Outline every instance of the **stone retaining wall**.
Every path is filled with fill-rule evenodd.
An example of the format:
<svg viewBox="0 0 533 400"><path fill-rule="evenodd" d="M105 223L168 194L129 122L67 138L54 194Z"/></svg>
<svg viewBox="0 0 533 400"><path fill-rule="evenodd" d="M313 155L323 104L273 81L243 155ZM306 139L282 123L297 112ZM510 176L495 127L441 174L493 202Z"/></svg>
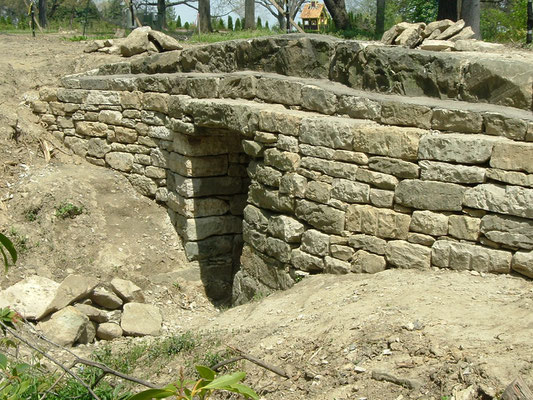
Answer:
<svg viewBox="0 0 533 400"><path fill-rule="evenodd" d="M233 302L242 303L256 294L291 287L302 275L318 273L374 273L389 268L446 268L501 273L514 271L533 278L533 117L531 112L503 106L434 99L404 97L359 91L331 81L250 71L227 73L170 73L72 76L64 79L62 88L41 90L41 100L32 104L42 121L76 153L92 163L122 171L140 192L166 204L190 260L199 260L208 294L219 300L233 291Z"/></svg>

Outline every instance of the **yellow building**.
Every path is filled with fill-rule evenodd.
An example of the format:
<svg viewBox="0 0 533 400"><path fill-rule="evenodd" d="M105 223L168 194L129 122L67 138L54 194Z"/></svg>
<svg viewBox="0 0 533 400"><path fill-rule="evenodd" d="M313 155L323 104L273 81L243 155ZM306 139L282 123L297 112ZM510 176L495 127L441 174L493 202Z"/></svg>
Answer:
<svg viewBox="0 0 533 400"><path fill-rule="evenodd" d="M306 31L319 31L325 28L328 24L329 19L329 15L324 4L320 3L315 0L311 0L310 3L305 4L300 16L303 22L303 29Z"/></svg>

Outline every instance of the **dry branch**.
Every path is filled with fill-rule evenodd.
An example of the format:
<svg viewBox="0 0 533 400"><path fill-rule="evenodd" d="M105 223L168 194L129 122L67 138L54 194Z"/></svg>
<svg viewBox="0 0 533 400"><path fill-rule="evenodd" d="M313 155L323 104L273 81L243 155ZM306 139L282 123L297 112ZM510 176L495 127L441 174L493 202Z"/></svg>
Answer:
<svg viewBox="0 0 533 400"><path fill-rule="evenodd" d="M285 378L290 379L290 376L282 369L278 367L270 365L263 361L246 353L241 350L231 346L227 346L238 354L241 358L249 361L255 364L276 374Z"/></svg>

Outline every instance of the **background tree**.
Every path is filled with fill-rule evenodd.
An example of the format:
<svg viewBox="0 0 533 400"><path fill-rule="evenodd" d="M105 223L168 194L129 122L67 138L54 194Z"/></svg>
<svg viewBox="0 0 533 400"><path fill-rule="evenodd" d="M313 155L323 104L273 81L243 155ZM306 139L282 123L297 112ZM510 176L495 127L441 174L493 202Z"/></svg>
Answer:
<svg viewBox="0 0 533 400"><path fill-rule="evenodd" d="M268 0L256 0L257 4L261 5L264 8L272 15L277 19L280 30L286 30L286 16ZM302 7L306 0L289 0L289 12L291 19L295 20L296 16L300 11ZM285 10L285 0L274 0L282 10Z"/></svg>
<svg viewBox="0 0 533 400"><path fill-rule="evenodd" d="M255 29L255 0L245 0L245 20L244 29Z"/></svg>
<svg viewBox="0 0 533 400"><path fill-rule="evenodd" d="M438 5L437 20L449 19L453 21L457 21L458 13L457 0L439 0Z"/></svg>
<svg viewBox="0 0 533 400"><path fill-rule="evenodd" d="M461 18L465 21L465 25L471 27L475 34L474 39L481 39L480 21L481 13L481 7L480 0L463 0L461 8Z"/></svg>
<svg viewBox="0 0 533 400"><path fill-rule="evenodd" d="M198 0L199 23L199 31L203 33L210 32L212 31L211 21L210 4L210 0Z"/></svg>
<svg viewBox="0 0 533 400"><path fill-rule="evenodd" d="M46 0L39 0L38 3L39 25L44 29L47 25L47 17Z"/></svg>
<svg viewBox="0 0 533 400"><path fill-rule="evenodd" d="M182 26L181 16L178 16L177 20L176 25L177 28L181 28Z"/></svg>
<svg viewBox="0 0 533 400"><path fill-rule="evenodd" d="M350 27L350 21L347 12L346 7L345 0L323 0L332 18L336 28L342 30L348 30Z"/></svg>
<svg viewBox="0 0 533 400"><path fill-rule="evenodd" d="M376 3L376 27L375 31L376 35L376 39L380 39L385 31L385 17L386 1L384 0L377 0Z"/></svg>
<svg viewBox="0 0 533 400"><path fill-rule="evenodd" d="M262 22L261 17L258 16L257 18L256 27L258 29L262 29L263 25L262 27Z"/></svg>
<svg viewBox="0 0 533 400"><path fill-rule="evenodd" d="M233 30L237 31L240 31L241 29L241 22L239 18L237 18L235 24L235 29Z"/></svg>

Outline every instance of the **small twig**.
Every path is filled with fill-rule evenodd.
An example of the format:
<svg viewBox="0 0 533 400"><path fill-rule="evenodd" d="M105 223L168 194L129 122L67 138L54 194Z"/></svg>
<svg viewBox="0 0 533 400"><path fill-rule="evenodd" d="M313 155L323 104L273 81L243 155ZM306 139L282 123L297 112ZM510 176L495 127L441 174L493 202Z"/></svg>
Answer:
<svg viewBox="0 0 533 400"><path fill-rule="evenodd" d="M245 359L253 363L274 373L285 378L290 379L290 376L282 369L278 367L270 365L261 360L254 357L246 353L245 353L241 350L234 347L228 345L228 347L236 352Z"/></svg>
<svg viewBox="0 0 533 400"><path fill-rule="evenodd" d="M238 357L234 357L220 362L211 367L211 369L217 372L218 372L220 368L226 365L242 360L245 357L239 356Z"/></svg>
<svg viewBox="0 0 533 400"><path fill-rule="evenodd" d="M24 343L29 347L34 350L41 354L46 358L58 366L75 379L86 388L93 398L97 400L101 400L94 392L78 375L73 372L60 362L52 357L47 353L31 343L20 335L11 329L11 328L1 321L0 320L0 324L4 330L10 333L10 334Z"/></svg>
<svg viewBox="0 0 533 400"><path fill-rule="evenodd" d="M63 371L63 372L50 387L39 399L40 400L44 400L47 396L48 394L52 392L52 391L59 383L66 374L66 371ZM72 365L72 366L68 368L71 368L75 365Z"/></svg>

